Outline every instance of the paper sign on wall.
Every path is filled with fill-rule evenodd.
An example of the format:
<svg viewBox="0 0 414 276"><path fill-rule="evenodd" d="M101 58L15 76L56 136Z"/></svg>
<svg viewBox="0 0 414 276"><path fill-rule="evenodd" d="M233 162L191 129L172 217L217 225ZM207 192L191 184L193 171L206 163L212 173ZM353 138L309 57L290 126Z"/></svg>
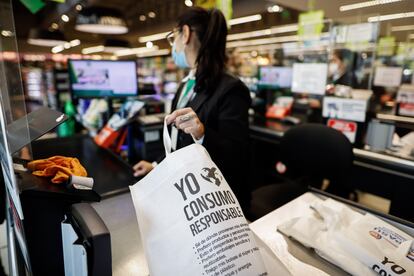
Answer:
<svg viewBox="0 0 414 276"><path fill-rule="evenodd" d="M339 131L345 135L348 138L351 143L354 143L355 141L357 129L357 123L334 119L329 119L327 123L328 126Z"/></svg>
<svg viewBox="0 0 414 276"><path fill-rule="evenodd" d="M383 66L381 67L377 67L375 71L374 85L377 86L392 87L396 87L400 85L401 84L403 69L402 67L387 67Z"/></svg>
<svg viewBox="0 0 414 276"><path fill-rule="evenodd" d="M398 42L397 54L400 55L405 56L405 58L412 59L414 58L414 43L410 42L400 42L399 44Z"/></svg>
<svg viewBox="0 0 414 276"><path fill-rule="evenodd" d="M337 43L345 43L347 39L347 35L348 27L347 25L342 25L344 26L337 26L333 27L333 32L336 44Z"/></svg>
<svg viewBox="0 0 414 276"><path fill-rule="evenodd" d="M403 85L398 92L397 99L398 104L399 102L399 115L406 116L414 116L414 85Z"/></svg>
<svg viewBox="0 0 414 276"><path fill-rule="evenodd" d="M292 89L292 92L303 93L315 94L320 95L324 95L326 88L326 83L328 67L326 63L311 63L305 64L299 63L295 63L293 66Z"/></svg>
<svg viewBox="0 0 414 276"><path fill-rule="evenodd" d="M340 98L332 97L325 97L323 103L323 117L353 121L360 122L365 122L366 116L367 104L367 100L353 99Z"/></svg>
<svg viewBox="0 0 414 276"><path fill-rule="evenodd" d="M373 23L363 23L359 24L356 24L348 25L347 32L347 42L353 43L354 42L368 42L372 40L375 36L376 32L375 33L376 28L374 27L377 26Z"/></svg>

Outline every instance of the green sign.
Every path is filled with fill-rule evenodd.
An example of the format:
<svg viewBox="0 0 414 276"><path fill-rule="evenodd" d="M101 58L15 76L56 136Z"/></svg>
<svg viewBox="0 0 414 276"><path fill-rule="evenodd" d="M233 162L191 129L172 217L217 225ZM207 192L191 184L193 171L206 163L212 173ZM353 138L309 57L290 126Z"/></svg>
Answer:
<svg viewBox="0 0 414 276"><path fill-rule="evenodd" d="M321 10L317 11L313 11L299 14L299 21L298 36L299 36L301 40L314 40L319 39L323 28L323 23L324 11Z"/></svg>
<svg viewBox="0 0 414 276"><path fill-rule="evenodd" d="M222 11L227 21L229 21L232 17L233 13L232 4L232 0L217 0L216 3L216 7Z"/></svg>
<svg viewBox="0 0 414 276"><path fill-rule="evenodd" d="M194 5L201 7L205 9L209 9L216 8L222 11L227 21L229 21L232 17L233 12L232 5L232 0L196 0Z"/></svg>
<svg viewBox="0 0 414 276"><path fill-rule="evenodd" d="M408 59L414 59L414 43L402 42L403 43L399 43L397 50L397 54L403 56Z"/></svg>
<svg viewBox="0 0 414 276"><path fill-rule="evenodd" d="M381 37L379 41L378 49L377 50L377 54L380 56L392 56L394 55L395 43L395 37L391 36L387 36L389 37Z"/></svg>
<svg viewBox="0 0 414 276"><path fill-rule="evenodd" d="M41 0L20 0L22 4L34 14L36 13L45 6L45 3Z"/></svg>
<svg viewBox="0 0 414 276"><path fill-rule="evenodd" d="M211 9L216 7L216 0L196 0L195 3L195 5L201 7L205 9Z"/></svg>

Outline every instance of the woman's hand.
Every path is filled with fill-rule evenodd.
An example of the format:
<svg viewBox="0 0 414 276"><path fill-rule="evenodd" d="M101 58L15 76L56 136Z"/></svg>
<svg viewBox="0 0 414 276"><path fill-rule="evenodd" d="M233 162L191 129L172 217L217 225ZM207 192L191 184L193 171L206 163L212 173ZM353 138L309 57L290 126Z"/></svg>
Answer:
<svg viewBox="0 0 414 276"><path fill-rule="evenodd" d="M150 162L143 160L133 166L134 174L135 177L143 176L149 173L154 167Z"/></svg>
<svg viewBox="0 0 414 276"><path fill-rule="evenodd" d="M166 117L167 124L174 123L177 129L180 129L186 133L192 135L195 139L199 140L204 136L205 130L203 123L199 119L196 113L190 108L185 108L176 110Z"/></svg>

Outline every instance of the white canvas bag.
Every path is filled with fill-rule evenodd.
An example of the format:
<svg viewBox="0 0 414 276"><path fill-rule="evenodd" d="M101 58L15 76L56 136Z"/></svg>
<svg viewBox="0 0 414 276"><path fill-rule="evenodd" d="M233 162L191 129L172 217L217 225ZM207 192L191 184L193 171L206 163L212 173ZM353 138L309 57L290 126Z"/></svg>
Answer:
<svg viewBox="0 0 414 276"><path fill-rule="evenodd" d="M186 276L233 275L244 275L248 276L267 275L261 256L237 199L219 170L212 160L204 147L198 144L193 144L171 153L171 139L164 121L164 144L167 157L145 177L130 188L151 276L182 275Z"/></svg>

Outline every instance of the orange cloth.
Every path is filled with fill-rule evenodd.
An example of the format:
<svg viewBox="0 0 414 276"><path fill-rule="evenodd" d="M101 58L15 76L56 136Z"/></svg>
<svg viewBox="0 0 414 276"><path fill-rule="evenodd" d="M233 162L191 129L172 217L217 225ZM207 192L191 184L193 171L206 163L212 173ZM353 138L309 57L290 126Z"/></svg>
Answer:
<svg viewBox="0 0 414 276"><path fill-rule="evenodd" d="M33 175L44 177L53 177L51 181L56 184L61 183L68 180L70 175L81 176L87 176L87 170L82 166L77 158L66 157L62 156L54 156L47 159L41 159L32 161L27 164L28 169L32 171Z"/></svg>

